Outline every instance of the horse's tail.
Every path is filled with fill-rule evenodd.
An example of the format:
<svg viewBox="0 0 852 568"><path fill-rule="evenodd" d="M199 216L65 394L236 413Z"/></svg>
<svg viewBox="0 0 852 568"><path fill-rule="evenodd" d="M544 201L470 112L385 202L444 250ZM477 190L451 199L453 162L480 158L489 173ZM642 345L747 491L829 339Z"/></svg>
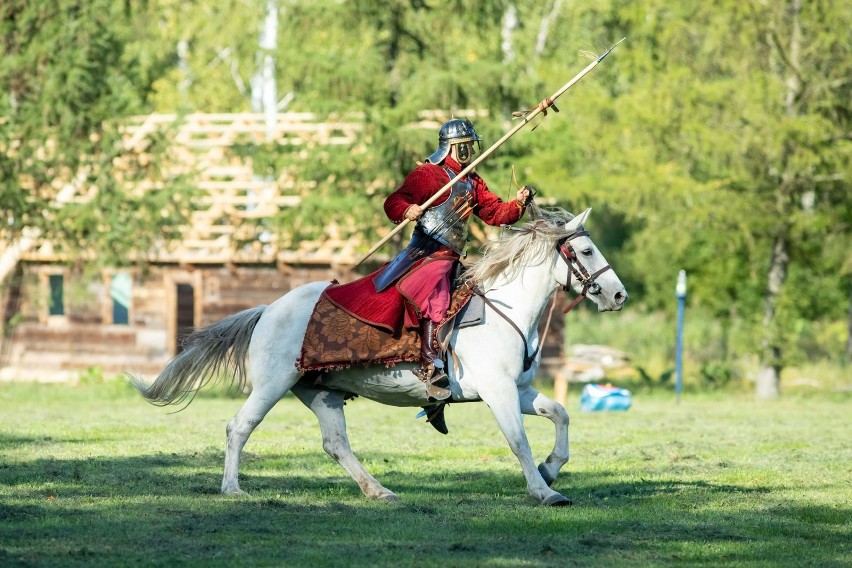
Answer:
<svg viewBox="0 0 852 568"><path fill-rule="evenodd" d="M129 376L130 381L144 398L153 404L160 406L181 403L189 397L188 405L199 390L213 379L217 381L222 379L222 370L233 369L232 381L238 381L241 389L245 389L247 378L245 361L253 331L266 307L264 304L232 315L220 321L194 331L183 339L183 351L171 360L151 385L146 385L139 377Z"/></svg>

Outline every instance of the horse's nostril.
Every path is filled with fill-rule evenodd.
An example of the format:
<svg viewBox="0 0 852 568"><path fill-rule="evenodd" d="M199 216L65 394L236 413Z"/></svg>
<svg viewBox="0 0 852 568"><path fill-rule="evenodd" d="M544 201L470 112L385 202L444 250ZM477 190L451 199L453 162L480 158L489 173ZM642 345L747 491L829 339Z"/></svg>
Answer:
<svg viewBox="0 0 852 568"><path fill-rule="evenodd" d="M626 302L629 296L628 295L625 291L619 291L614 296L617 303L622 304Z"/></svg>

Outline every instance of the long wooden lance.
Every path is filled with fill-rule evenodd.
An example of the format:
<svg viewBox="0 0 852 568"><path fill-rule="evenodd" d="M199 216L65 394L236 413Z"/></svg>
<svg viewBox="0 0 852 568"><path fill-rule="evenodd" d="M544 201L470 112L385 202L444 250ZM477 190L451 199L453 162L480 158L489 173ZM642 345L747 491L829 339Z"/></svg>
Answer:
<svg viewBox="0 0 852 568"><path fill-rule="evenodd" d="M548 98L543 100L530 110L513 114L517 117L521 118L520 122L511 129L496 142L464 168L460 172L420 206L425 210L457 182L465 176L540 113L546 114L548 108L553 107L558 113L558 109L554 105L555 100L577 83L605 58L614 48L626 39L626 37L620 40L593 61L585 68ZM405 218L402 222L370 249L366 254L355 266L359 266L409 223L409 219Z"/></svg>

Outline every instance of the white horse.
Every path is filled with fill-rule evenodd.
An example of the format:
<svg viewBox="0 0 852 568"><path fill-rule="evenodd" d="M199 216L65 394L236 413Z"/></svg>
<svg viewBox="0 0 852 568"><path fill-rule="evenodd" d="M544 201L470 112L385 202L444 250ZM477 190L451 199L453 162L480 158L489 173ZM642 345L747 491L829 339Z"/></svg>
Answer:
<svg viewBox="0 0 852 568"><path fill-rule="evenodd" d="M540 361L538 325L551 295L561 286L596 302L599 311L620 310L628 297L624 287L582 227L590 210L575 217L560 209L539 212L542 217L512 230L486 247L483 256L468 271L485 296L486 310L484 324L453 330L448 341L453 354L448 370L453 402L485 401L523 469L529 493L544 505L570 505L572 501L549 487L569 458L568 415L563 407L530 386ZM190 398L212 378L218 379L226 367L234 370L229 374L243 386L250 379L251 392L241 409L228 424L222 493L241 494L238 475L241 451L253 431L288 389L318 417L324 450L346 470L368 498L394 502L397 496L368 473L350 449L344 415L344 398L352 393L389 405L417 407L431 404L424 384L414 376L414 364L362 367L325 373L320 388L311 381L303 381L296 366L308 322L316 302L329 283L316 281L296 288L268 306L255 307L193 332L187 339L184 350L170 362L149 387L133 376L130 380L145 398L157 405L176 404ZM549 456L536 468L522 420L522 413L549 418L555 425L555 444Z"/></svg>

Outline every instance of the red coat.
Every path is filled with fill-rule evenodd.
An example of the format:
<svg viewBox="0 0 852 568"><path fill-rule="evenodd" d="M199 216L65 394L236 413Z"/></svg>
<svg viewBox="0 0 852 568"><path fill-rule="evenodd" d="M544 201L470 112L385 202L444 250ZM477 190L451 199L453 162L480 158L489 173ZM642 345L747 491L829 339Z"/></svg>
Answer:
<svg viewBox="0 0 852 568"><path fill-rule="evenodd" d="M397 283L380 293L376 292L372 279L379 271L349 284L331 286L326 291L326 296L336 305L362 321L384 329L391 333L398 332L403 325L416 327L417 321L412 309L400 293ZM402 185L386 199L384 206L387 216L396 224L403 222L405 210L413 204L421 205L451 180L442 166L425 163L418 166L407 176ZM483 179L474 172L466 177L471 182L474 194L474 204L473 213L489 225L513 224L521 218L525 209L515 200L505 202L489 190ZM463 168L449 156L443 163L456 174ZM447 247L443 247L433 255L459 257L456 253ZM423 262L428 261L428 257L413 265L411 274ZM429 206L438 205L447 198L442 198ZM449 188L445 193L450 196Z"/></svg>
<svg viewBox="0 0 852 568"><path fill-rule="evenodd" d="M397 224L403 221L406 209L413 204L421 205L451 180L443 167L429 163L425 163L418 166L407 176L402 185L387 198L384 205L385 212L390 220ZM475 205L472 213L491 226L516 223L522 216L525 208L515 200L505 202L498 196L490 191L482 178L474 172L465 177L472 183ZM448 156L442 164L458 175L462 167ZM443 197L434 202L430 207L441 203L447 199ZM444 193L447 197L451 194L449 189Z"/></svg>

